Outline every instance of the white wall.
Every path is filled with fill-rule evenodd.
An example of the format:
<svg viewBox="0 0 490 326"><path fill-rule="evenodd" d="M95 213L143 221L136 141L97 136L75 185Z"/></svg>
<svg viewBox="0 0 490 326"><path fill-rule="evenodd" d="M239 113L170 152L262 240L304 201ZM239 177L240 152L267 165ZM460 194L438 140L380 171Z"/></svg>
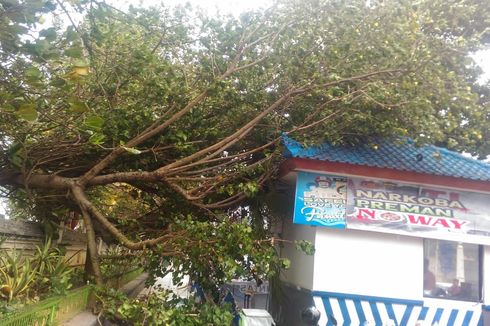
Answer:
<svg viewBox="0 0 490 326"><path fill-rule="evenodd" d="M422 300L423 288L423 239L373 232L367 232L351 230L339 230L324 228L317 228L315 246L316 246L313 289L317 291L333 292L394 298L418 300Z"/></svg>
<svg viewBox="0 0 490 326"><path fill-rule="evenodd" d="M482 261L483 269L483 304L488 305L490 305L490 246L483 246L483 263Z"/></svg>
<svg viewBox="0 0 490 326"><path fill-rule="evenodd" d="M304 289L311 290L313 289L313 276L314 256L309 256L298 250L296 250L294 244L290 243L285 243L281 250L281 257L287 258L291 260L291 267L283 273L281 275L281 279L286 282L300 287ZM284 218L283 234L282 235L283 239L292 241L299 240L306 240L315 243L315 238L316 228L311 226L293 224L291 218Z"/></svg>

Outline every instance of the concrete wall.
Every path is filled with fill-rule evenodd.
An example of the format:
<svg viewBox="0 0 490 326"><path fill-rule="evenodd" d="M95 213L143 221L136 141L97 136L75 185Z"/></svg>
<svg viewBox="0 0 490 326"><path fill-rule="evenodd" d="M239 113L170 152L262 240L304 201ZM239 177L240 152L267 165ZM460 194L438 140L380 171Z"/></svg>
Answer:
<svg viewBox="0 0 490 326"><path fill-rule="evenodd" d="M314 256L309 256L295 248L294 244L290 243L285 243L281 250L281 257L285 257L291 260L291 267L281 275L281 280L287 283L309 290L313 290L313 278ZM286 218L284 222L282 238L290 241L301 240L306 240L315 243L316 228L309 226L292 224L292 218Z"/></svg>
<svg viewBox="0 0 490 326"><path fill-rule="evenodd" d="M490 246L484 246L483 249L483 263L482 261L483 269L483 304L489 306L490 304ZM490 326L490 321L489 324Z"/></svg>
<svg viewBox="0 0 490 326"><path fill-rule="evenodd" d="M313 290L320 291L405 299L423 300L423 239L371 232L366 232L351 230L339 230L317 227L315 246L316 250L315 256Z"/></svg>
<svg viewBox="0 0 490 326"><path fill-rule="evenodd" d="M45 236L43 232L41 224L32 222L9 220L4 220L0 219L0 235L8 238L0 246L0 250L14 250L22 252L25 255L34 255L37 246L42 246ZM61 237L54 241L55 244L66 247L66 258L70 266L84 266L86 258L86 235L82 233L66 229L62 229L59 235Z"/></svg>
<svg viewBox="0 0 490 326"><path fill-rule="evenodd" d="M303 309L314 306L313 298L310 291L306 290L284 283L273 288L270 309L271 314L278 326L299 326L304 324L301 320L301 313Z"/></svg>

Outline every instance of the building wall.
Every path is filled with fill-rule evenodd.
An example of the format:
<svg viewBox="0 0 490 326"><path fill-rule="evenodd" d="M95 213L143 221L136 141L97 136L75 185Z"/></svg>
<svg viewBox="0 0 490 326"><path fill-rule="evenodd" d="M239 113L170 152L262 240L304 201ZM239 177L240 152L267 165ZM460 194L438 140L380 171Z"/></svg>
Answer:
<svg viewBox="0 0 490 326"><path fill-rule="evenodd" d="M33 256L36 252L36 247L42 247L44 242L45 238L41 224L32 222L9 220L0 220L0 237L6 237L4 241L0 243L0 250L14 250L21 253L26 256ZM84 266L86 258L86 235L82 233L66 229L63 229L62 235L60 232L58 239L52 243L56 245L65 247L66 252L65 256L67 260L67 264L71 266Z"/></svg>
<svg viewBox="0 0 490 326"><path fill-rule="evenodd" d="M366 232L351 230L338 230L318 227L316 233L315 245L316 249L314 271L313 290L319 291L373 296L414 300L423 300L423 239L373 232Z"/></svg>
<svg viewBox="0 0 490 326"><path fill-rule="evenodd" d="M296 249L293 243L285 243L280 250L282 257L285 257L291 260L291 267L281 275L281 280L286 283L293 284L307 290L313 290L313 278L314 256L309 256L302 252ZM290 241L301 240L306 240L315 243L316 228L314 227L302 225L293 225L292 220L289 218L283 220L284 222L282 238Z"/></svg>
<svg viewBox="0 0 490 326"><path fill-rule="evenodd" d="M314 270L313 295L316 307L320 310L321 318L319 325L333 325L334 321L340 325L358 325L367 322L371 325L415 325L419 320L422 325L463 325L473 326L490 324L486 313L479 303L450 300L423 298L423 239L372 232L318 228L315 240L316 249ZM484 271L490 270L490 248L486 247L484 253ZM485 282L484 293L490 293L490 282ZM484 302L490 302L487 297Z"/></svg>
<svg viewBox="0 0 490 326"><path fill-rule="evenodd" d="M295 326L304 325L301 317L301 313L304 309L315 306L311 292L292 285L283 283L279 287L277 286L273 287L271 303L269 307L269 310L277 326Z"/></svg>

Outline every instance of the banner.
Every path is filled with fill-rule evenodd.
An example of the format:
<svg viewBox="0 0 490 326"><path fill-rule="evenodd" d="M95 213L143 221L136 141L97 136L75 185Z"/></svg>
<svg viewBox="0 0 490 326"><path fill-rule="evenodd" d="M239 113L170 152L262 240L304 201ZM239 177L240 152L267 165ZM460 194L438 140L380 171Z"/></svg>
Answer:
<svg viewBox="0 0 490 326"><path fill-rule="evenodd" d="M358 178L350 178L348 182L347 209L347 228L409 235L427 238L432 238L482 244L490 244L490 213L489 209L490 195L485 194L435 188L423 186L415 186L393 182L383 181L376 181Z"/></svg>
<svg viewBox="0 0 490 326"><path fill-rule="evenodd" d="M346 204L346 187L347 179L342 177L332 176L299 171L297 175L296 192L294 216L293 223L302 224L324 226L334 228L345 228Z"/></svg>

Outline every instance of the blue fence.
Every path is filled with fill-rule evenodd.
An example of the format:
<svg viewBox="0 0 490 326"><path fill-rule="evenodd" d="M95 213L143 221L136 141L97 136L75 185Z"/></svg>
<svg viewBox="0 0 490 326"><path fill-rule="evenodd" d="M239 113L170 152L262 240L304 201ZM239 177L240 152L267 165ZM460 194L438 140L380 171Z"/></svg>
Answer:
<svg viewBox="0 0 490 326"><path fill-rule="evenodd" d="M400 326L413 325L436 326L475 326L482 325L482 303L475 303L445 300L428 300L420 301L366 296L347 294L323 292L313 292L313 296L316 307L320 310L322 317L319 326L348 325L393 325Z"/></svg>

